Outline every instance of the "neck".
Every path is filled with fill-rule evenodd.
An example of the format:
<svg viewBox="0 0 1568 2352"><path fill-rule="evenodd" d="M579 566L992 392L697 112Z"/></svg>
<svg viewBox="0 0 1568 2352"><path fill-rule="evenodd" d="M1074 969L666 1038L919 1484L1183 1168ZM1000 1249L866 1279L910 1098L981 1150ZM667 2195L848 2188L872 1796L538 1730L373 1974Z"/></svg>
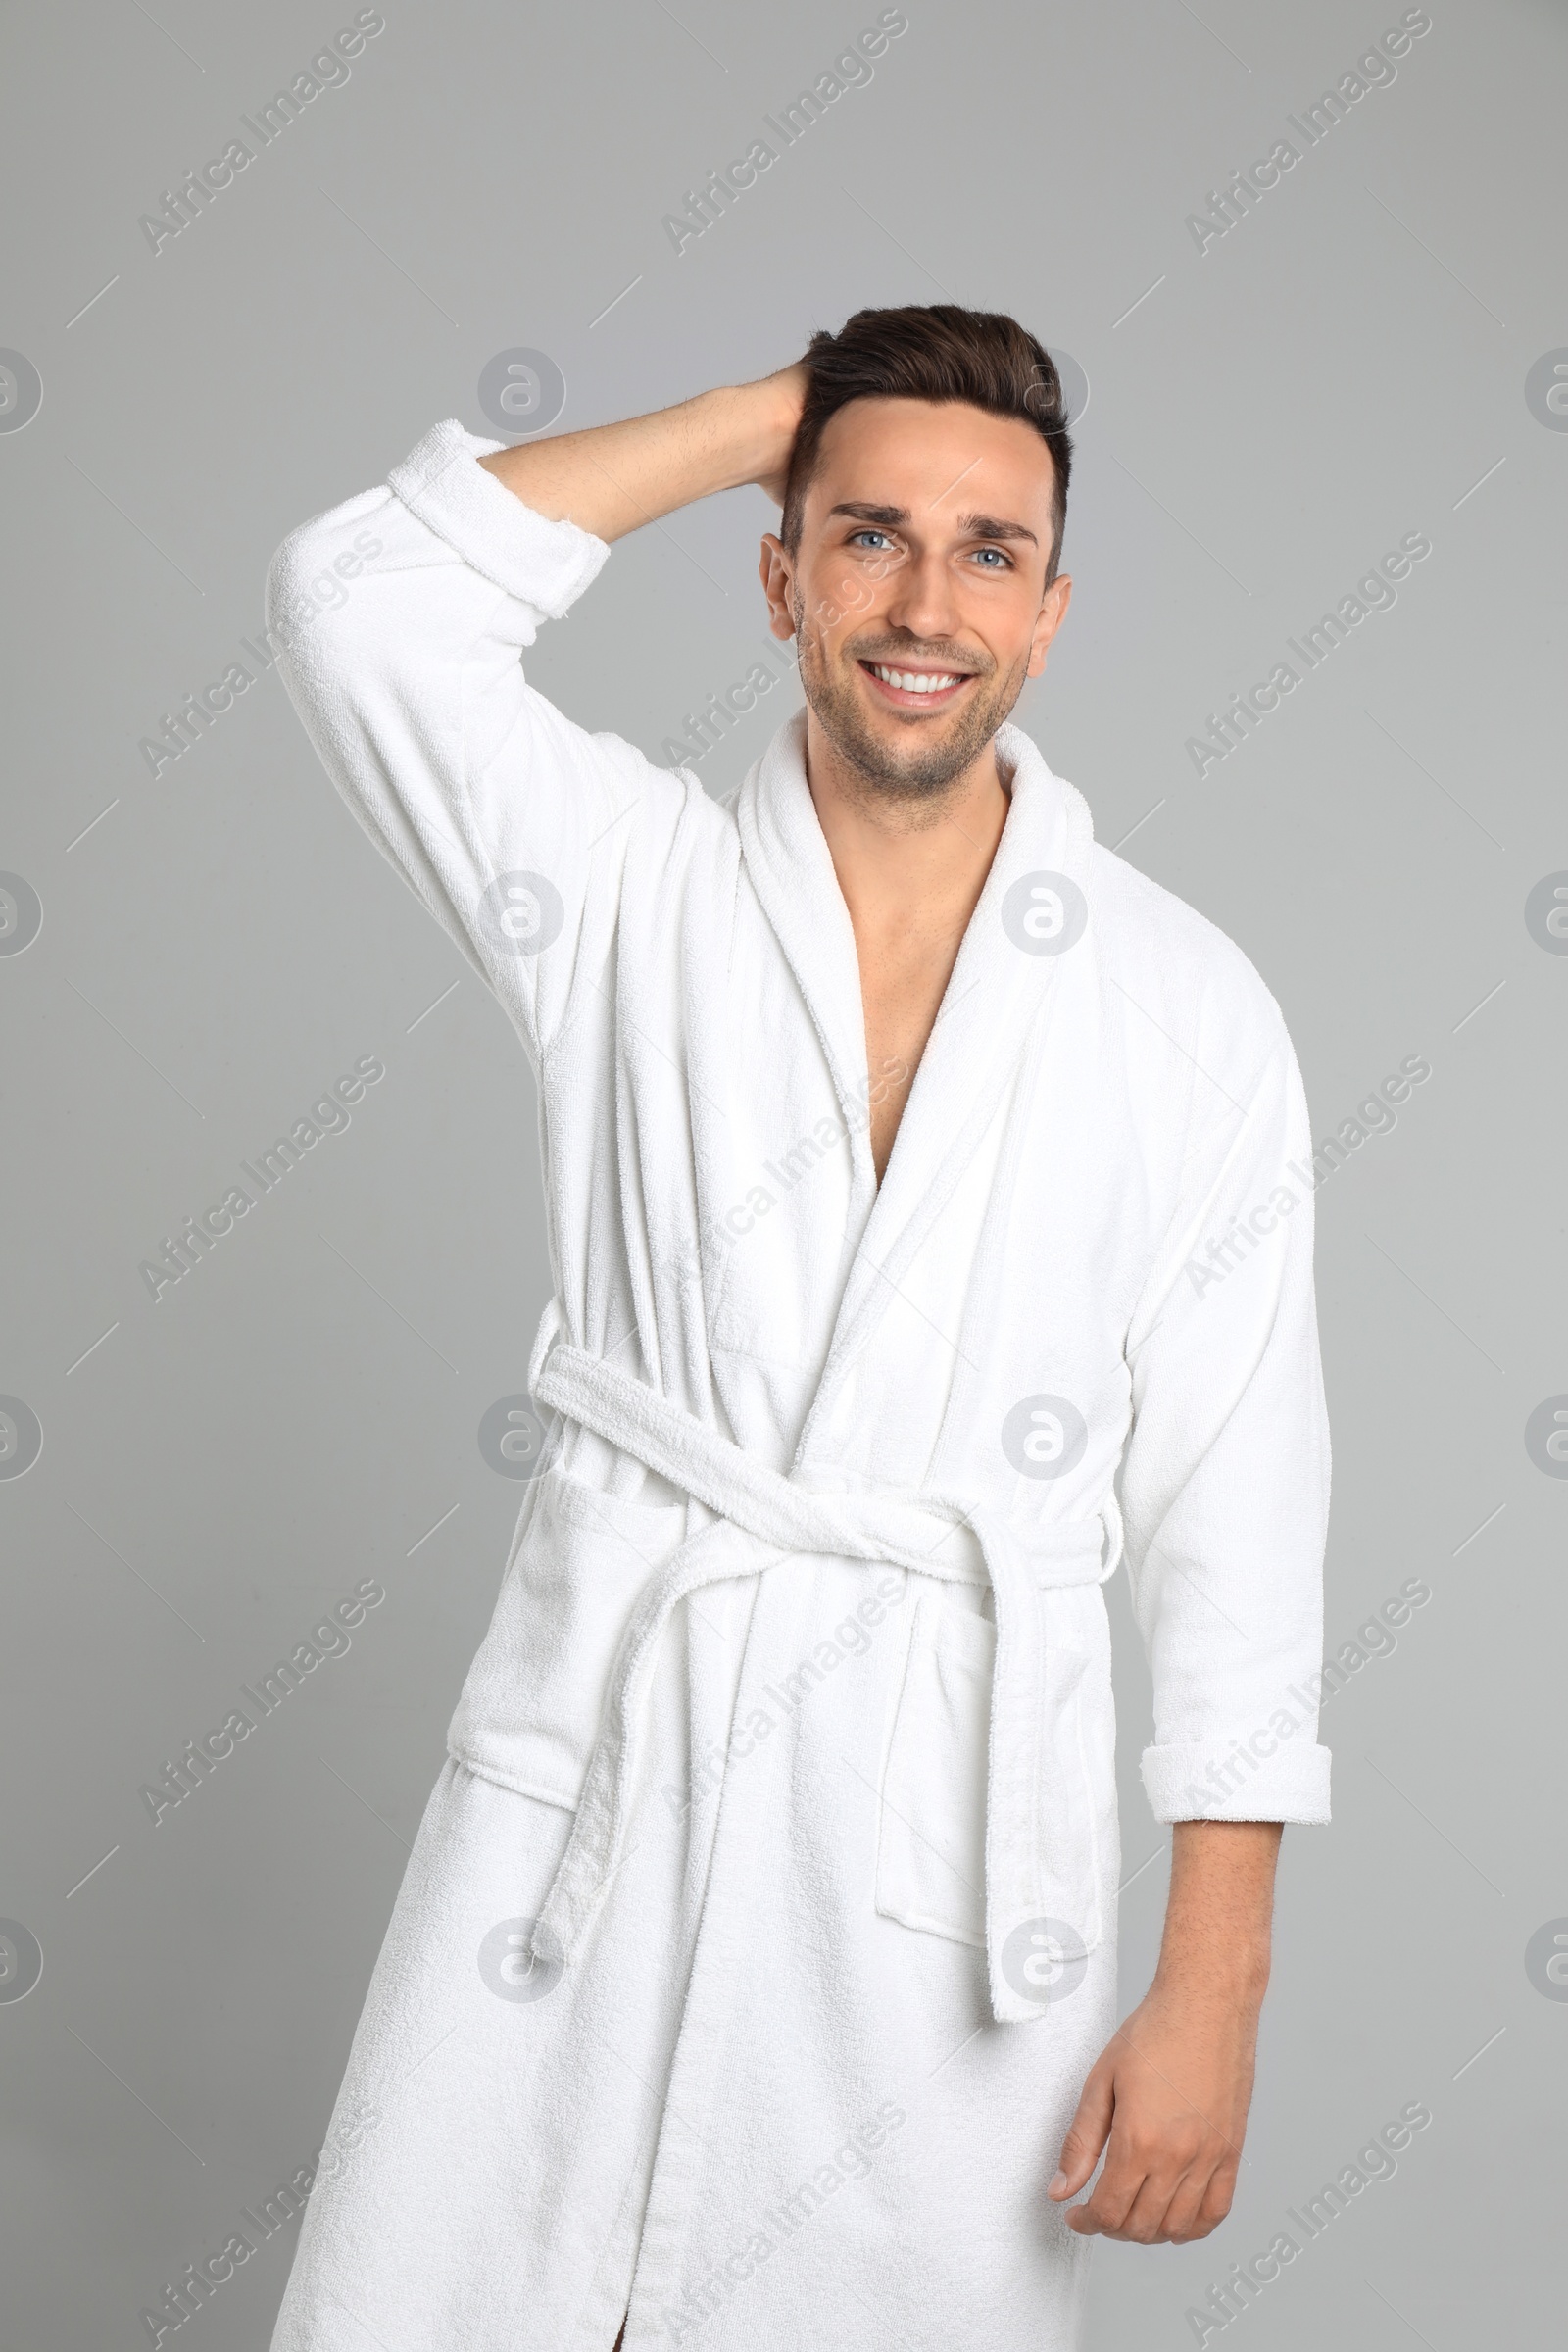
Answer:
<svg viewBox="0 0 1568 2352"><path fill-rule="evenodd" d="M1010 802L992 738L970 765L939 791L904 797L871 784L839 754L807 707L806 769L813 803L858 937L887 931L902 933L965 924L982 890L1004 827Z"/></svg>

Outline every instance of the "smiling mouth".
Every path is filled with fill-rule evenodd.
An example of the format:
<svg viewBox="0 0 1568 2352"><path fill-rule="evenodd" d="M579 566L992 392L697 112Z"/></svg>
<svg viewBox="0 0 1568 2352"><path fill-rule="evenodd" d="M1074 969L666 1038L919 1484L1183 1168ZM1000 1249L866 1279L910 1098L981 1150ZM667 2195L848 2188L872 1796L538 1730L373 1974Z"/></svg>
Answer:
<svg viewBox="0 0 1568 2352"><path fill-rule="evenodd" d="M897 665L861 660L858 665L876 689L880 697L898 709L928 710L950 707L971 681L974 673L937 667Z"/></svg>

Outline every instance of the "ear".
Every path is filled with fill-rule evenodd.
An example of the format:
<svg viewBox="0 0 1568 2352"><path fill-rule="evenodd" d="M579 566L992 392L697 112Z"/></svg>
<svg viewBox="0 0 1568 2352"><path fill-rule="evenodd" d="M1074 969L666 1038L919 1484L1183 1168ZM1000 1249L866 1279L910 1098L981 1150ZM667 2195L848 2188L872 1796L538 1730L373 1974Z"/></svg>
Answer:
<svg viewBox="0 0 1568 2352"><path fill-rule="evenodd" d="M794 566L788 552L776 534L768 532L761 539L759 574L768 606L770 631L777 639L788 639L795 634L790 602L790 592L794 582Z"/></svg>
<svg viewBox="0 0 1568 2352"><path fill-rule="evenodd" d="M1041 675L1046 666L1048 651L1066 614L1070 603L1072 586L1070 575L1059 574L1045 594L1032 635L1026 675L1031 678Z"/></svg>

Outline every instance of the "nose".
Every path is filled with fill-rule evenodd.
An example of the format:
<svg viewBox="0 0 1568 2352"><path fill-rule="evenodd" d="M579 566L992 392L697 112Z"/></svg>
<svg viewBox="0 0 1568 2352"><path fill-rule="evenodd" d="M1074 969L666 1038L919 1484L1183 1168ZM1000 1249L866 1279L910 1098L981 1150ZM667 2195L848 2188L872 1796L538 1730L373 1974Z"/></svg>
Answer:
<svg viewBox="0 0 1568 2352"><path fill-rule="evenodd" d="M931 550L907 556L894 576L890 601L884 612L889 624L920 640L953 639L960 630L961 618L949 567L939 551Z"/></svg>

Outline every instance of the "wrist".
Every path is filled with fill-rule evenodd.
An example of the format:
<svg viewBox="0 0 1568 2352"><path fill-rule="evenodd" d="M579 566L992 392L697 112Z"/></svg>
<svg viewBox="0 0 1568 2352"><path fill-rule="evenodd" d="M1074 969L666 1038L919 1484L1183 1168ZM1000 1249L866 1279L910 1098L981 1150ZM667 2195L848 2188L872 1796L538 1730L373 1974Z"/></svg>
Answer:
<svg viewBox="0 0 1568 2352"><path fill-rule="evenodd" d="M1221 1946L1209 1935L1189 1939L1167 1936L1157 1963L1152 1989L1163 1995L1219 2001L1229 2008L1259 2010L1269 1983L1271 1954L1268 1937L1227 1937Z"/></svg>
<svg viewBox="0 0 1568 2352"><path fill-rule="evenodd" d="M714 488L735 488L773 476L787 462L799 414L799 401L792 408L774 378L764 378L755 382L717 388L699 396L697 406L704 411L703 425L713 454L714 466L723 477Z"/></svg>

